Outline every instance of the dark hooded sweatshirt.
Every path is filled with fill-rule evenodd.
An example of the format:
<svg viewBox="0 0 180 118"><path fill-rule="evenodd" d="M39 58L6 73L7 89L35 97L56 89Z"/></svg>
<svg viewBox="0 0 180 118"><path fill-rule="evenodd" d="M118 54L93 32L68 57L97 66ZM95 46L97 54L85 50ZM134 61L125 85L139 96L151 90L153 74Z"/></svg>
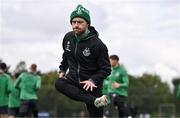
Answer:
<svg viewBox="0 0 180 118"><path fill-rule="evenodd" d="M66 76L67 78L72 80L77 83L78 83L85 80L92 80L96 85L101 86L104 79L110 74L111 70L111 68L109 60L108 51L106 46L98 37L98 33L95 29L95 28L91 26L89 29L90 33L84 38L79 41L78 40L75 36L74 32L73 31L69 32L64 36L63 43L63 48L64 52L63 55L63 59L60 66L59 65L60 71L61 72L66 72L68 68L69 70Z"/></svg>

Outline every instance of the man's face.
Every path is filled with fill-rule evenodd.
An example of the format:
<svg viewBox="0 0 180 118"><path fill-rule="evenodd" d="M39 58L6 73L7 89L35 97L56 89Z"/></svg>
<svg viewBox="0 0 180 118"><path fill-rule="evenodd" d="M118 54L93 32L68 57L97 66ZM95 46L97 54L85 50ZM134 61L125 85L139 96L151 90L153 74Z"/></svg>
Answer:
<svg viewBox="0 0 180 118"><path fill-rule="evenodd" d="M76 18L73 18L72 22L71 26L72 24L72 28L75 33L75 34L79 35L85 32L89 25L84 19L79 17L74 17Z"/></svg>
<svg viewBox="0 0 180 118"><path fill-rule="evenodd" d="M30 72L31 72L35 73L37 70L37 66L34 64L33 63L30 67Z"/></svg>
<svg viewBox="0 0 180 118"><path fill-rule="evenodd" d="M110 63L112 67L115 67L118 63L118 61L113 59L110 59Z"/></svg>

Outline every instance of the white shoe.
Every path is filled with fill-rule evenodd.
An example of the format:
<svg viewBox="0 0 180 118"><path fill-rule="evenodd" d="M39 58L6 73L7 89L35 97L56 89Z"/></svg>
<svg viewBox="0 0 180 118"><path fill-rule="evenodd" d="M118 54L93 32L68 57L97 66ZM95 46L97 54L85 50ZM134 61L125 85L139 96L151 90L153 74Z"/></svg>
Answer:
<svg viewBox="0 0 180 118"><path fill-rule="evenodd" d="M96 107L100 107L105 106L108 104L108 99L106 95L104 95L100 97L95 99L94 104Z"/></svg>

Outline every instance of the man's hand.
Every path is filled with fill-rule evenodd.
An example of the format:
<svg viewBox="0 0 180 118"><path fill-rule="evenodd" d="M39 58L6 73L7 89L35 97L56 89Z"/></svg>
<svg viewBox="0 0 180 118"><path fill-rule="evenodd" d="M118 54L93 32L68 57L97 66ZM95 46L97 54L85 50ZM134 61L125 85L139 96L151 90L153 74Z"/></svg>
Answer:
<svg viewBox="0 0 180 118"><path fill-rule="evenodd" d="M65 74L66 73L63 72L59 73L59 78L65 78L66 80L65 75Z"/></svg>
<svg viewBox="0 0 180 118"><path fill-rule="evenodd" d="M113 82L112 84L112 88L115 89L120 87L120 84L116 82Z"/></svg>
<svg viewBox="0 0 180 118"><path fill-rule="evenodd" d="M80 82L80 84L83 84L83 90L84 88L87 92L89 88L91 92L92 90L93 92L93 88L97 88L97 87L94 83L89 80L84 81Z"/></svg>

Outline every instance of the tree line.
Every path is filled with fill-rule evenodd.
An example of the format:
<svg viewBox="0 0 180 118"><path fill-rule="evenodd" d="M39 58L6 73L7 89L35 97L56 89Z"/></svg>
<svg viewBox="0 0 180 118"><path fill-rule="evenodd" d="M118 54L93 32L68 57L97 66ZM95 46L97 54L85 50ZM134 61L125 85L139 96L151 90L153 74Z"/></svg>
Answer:
<svg viewBox="0 0 180 118"><path fill-rule="evenodd" d="M180 100L176 96L177 88L180 83L180 77L172 78L173 88L173 90L171 90L167 82L162 82L160 75L145 73L141 76L137 76L129 75L129 86L128 95L129 93L128 100L128 106L132 111L135 114L150 114L156 116L160 113L171 116L173 113L177 116L180 116L177 111L180 111ZM37 73L41 76L42 80L42 86L40 90L38 92L38 99L39 111L49 113L50 116L54 117L59 116L61 117L66 116L70 116L69 117L73 116L77 117L81 115L82 111L86 116L87 112L82 110L86 109L85 108L85 104L71 100L65 96L56 91L54 85L55 80L58 79L58 72L56 71L52 71L44 73L39 72ZM21 72L25 71L25 62L22 61L16 66L15 73L18 74ZM111 111L111 116L116 116L117 114L117 110L113 107Z"/></svg>

